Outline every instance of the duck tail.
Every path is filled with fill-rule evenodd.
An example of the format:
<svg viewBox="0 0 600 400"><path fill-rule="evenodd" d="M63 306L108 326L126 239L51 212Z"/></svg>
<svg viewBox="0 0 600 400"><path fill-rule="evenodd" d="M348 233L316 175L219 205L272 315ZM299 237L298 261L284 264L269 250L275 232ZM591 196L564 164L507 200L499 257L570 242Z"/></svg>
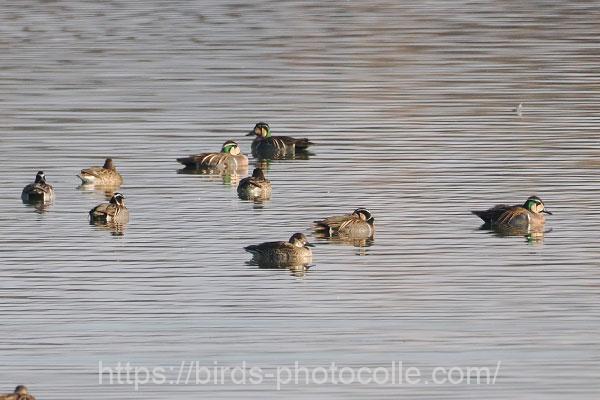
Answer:
<svg viewBox="0 0 600 400"><path fill-rule="evenodd" d="M306 138L297 139L297 140L295 144L296 149L301 150L307 149L307 148L315 143L312 142Z"/></svg>
<svg viewBox="0 0 600 400"><path fill-rule="evenodd" d="M258 253L258 246L256 245L252 245L244 247L245 251L255 254Z"/></svg>
<svg viewBox="0 0 600 400"><path fill-rule="evenodd" d="M477 216L483 220L483 221L487 221L487 212L485 211L471 211L471 213Z"/></svg>
<svg viewBox="0 0 600 400"><path fill-rule="evenodd" d="M176 161L182 164L188 165L191 161L191 158L189 157L185 157L181 158L177 158Z"/></svg>
<svg viewBox="0 0 600 400"><path fill-rule="evenodd" d="M330 229L329 225L322 220L315 220L317 221L313 221L313 222L315 226L315 230L319 231L324 230L322 231L327 231Z"/></svg>

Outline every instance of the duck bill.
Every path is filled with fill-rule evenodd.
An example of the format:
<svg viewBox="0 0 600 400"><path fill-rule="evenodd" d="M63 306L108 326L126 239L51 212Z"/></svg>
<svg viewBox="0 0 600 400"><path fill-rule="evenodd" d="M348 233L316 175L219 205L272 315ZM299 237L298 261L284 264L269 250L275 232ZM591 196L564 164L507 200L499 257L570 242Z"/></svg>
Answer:
<svg viewBox="0 0 600 400"><path fill-rule="evenodd" d="M256 135L254 131L251 131L244 136L252 136Z"/></svg>
<svg viewBox="0 0 600 400"><path fill-rule="evenodd" d="M305 246L308 247L315 247L315 245L310 243L306 243Z"/></svg>
<svg viewBox="0 0 600 400"><path fill-rule="evenodd" d="M549 215L553 215L553 213L549 211L544 209L542 212Z"/></svg>

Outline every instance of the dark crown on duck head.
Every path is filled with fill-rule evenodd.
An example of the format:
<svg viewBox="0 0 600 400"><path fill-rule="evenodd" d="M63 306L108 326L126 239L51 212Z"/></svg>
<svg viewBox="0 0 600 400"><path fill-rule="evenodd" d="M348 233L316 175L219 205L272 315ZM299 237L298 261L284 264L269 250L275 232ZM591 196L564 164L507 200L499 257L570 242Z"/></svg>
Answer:
<svg viewBox="0 0 600 400"><path fill-rule="evenodd" d="M35 183L44 183L46 182L45 177L45 175L43 171L38 171L36 175Z"/></svg>
<svg viewBox="0 0 600 400"><path fill-rule="evenodd" d="M245 136L252 136L254 135L262 137L268 137L271 135L270 128L269 124L265 122L258 122L255 126L252 131L251 131Z"/></svg>
<svg viewBox="0 0 600 400"><path fill-rule="evenodd" d="M124 205L124 202L125 196L121 193L118 192L114 194L110 201L111 204L122 205Z"/></svg>

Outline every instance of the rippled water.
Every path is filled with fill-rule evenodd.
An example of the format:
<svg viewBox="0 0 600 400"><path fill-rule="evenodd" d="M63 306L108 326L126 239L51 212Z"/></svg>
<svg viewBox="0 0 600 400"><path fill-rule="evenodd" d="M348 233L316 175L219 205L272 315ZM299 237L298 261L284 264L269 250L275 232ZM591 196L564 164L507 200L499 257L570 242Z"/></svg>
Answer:
<svg viewBox="0 0 600 400"><path fill-rule="evenodd" d="M447 2L155 1L27 1L4 2L0 16L0 188L0 393L25 383L39 399L178 398L319 398L536 399L595 398L600 390L600 339L599 204L600 5L596 2ZM333 385L288 385L278 393L272 380L259 385L147 385L135 393L131 385L98 384L98 361L110 366L120 361L150 367L197 361L202 365L293 366L295 360L307 366L387 367L393 360L428 371L437 366L501 366L495 385ZM237 139L247 153L251 140L243 136L258 120L268 120L274 133L310 138L315 144L310 159L273 161L267 173L273 184L272 200L258 205L237 199L232 181L216 176L179 174L175 157L218 149L226 139ZM110 155L126 179L123 188L132 217L122 237L87 223L87 211L106 198L103 192L78 190L78 170L101 162ZM499 203L520 203L535 192L552 212L543 238L503 237L479 229L480 221L469 212ZM305 232L314 243L314 267L303 273L250 266L243 246L269 240L285 240L295 231ZM309 232L312 220L360 207L370 208L378 228L373 245L361 248L315 238ZM43 214L21 203L20 191L42 168L58 193L55 203ZM511 110L522 101L521 117Z"/></svg>

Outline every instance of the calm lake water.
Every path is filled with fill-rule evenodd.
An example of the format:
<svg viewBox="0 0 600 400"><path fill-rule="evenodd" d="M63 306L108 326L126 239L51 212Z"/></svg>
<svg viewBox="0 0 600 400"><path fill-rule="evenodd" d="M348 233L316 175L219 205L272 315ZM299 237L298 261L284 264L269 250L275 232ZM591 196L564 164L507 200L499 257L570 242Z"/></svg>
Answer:
<svg viewBox="0 0 600 400"><path fill-rule="evenodd" d="M600 222L600 46L600 4L596 1L549 2L405 1L27 1L3 1L0 17L0 121L0 393L25 383L38 399L211 398L362 399L415 398L432 399L596 399L600 388L600 251L598 245ZM172 383L182 362L197 362L202 366L256 366L271 373L296 362L308 367L389 367L393 361L417 368L427 380L435 367L500 367L494 384L311 384L287 385L277 392L274 378L257 385ZM252 139L243 136L261 119L269 122L274 134L308 137L316 143L309 159L272 161L267 173L273 184L273 199L260 205L238 199L230 179L217 176L178 174L177 157L218 149L226 139L236 139L247 153ZM87 211L105 199L103 191L78 190L78 170L101 163L111 155L122 174L131 220L122 236L87 223ZM480 220L469 212L499 203L521 204L530 194L538 194L551 212L543 238L502 237L480 229ZM303 231L314 244L314 266L304 273L252 266L242 246L283 239ZM312 220L363 206L376 218L377 232L372 245L360 248L313 237ZM167 382L142 386L99 384L98 363L108 366L129 362L134 366L165 367ZM43 213L21 203L20 192L41 168L57 192L55 203ZM522 101L522 116L511 111Z"/></svg>

